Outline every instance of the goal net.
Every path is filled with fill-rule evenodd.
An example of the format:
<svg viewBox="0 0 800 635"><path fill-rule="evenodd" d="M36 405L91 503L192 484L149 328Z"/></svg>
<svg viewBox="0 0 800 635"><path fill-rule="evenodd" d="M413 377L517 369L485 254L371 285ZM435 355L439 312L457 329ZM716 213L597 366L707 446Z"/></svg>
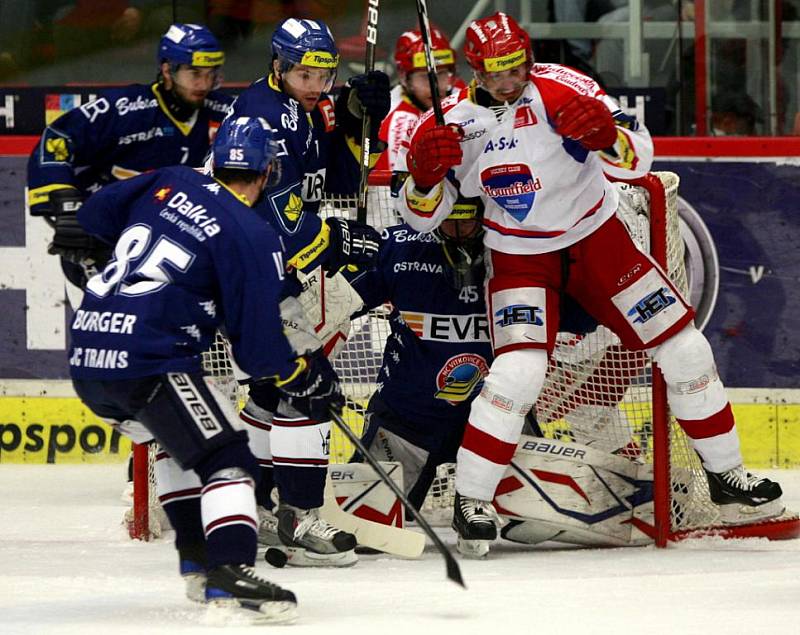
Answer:
<svg viewBox="0 0 800 635"><path fill-rule="evenodd" d="M556 348L550 360L545 383L535 407L536 419L545 437L578 442L640 462L654 465L654 542L663 547L667 541L708 532L726 536L756 536L775 537L797 528L796 517L790 529L783 520L733 527L720 525L718 508L710 501L706 477L686 435L668 412L665 388L657 368L653 367L644 352L626 350L612 332L602 326L589 334L559 333ZM677 201L679 178L672 172L656 172L636 180L617 184L621 194L620 215L634 239L664 267L674 284L688 297L684 247L680 232ZM381 307L354 321L347 342L333 362L348 400L343 419L359 436L363 431L364 413L369 399L375 391L384 345L389 334L388 307ZM442 465L421 511L435 524L449 524L454 496L454 465ZM389 193L390 172L371 174L367 221L379 230L401 222ZM224 344L220 337L204 358L204 367L236 405L242 406L246 394L233 378ZM356 197L329 196L322 205L320 215L356 219ZM354 452L347 438L333 425L329 457L332 463L346 463ZM158 503L139 491L140 509L134 510L135 526L146 535L148 523L140 517ZM148 487L147 478L139 474L139 489Z"/></svg>

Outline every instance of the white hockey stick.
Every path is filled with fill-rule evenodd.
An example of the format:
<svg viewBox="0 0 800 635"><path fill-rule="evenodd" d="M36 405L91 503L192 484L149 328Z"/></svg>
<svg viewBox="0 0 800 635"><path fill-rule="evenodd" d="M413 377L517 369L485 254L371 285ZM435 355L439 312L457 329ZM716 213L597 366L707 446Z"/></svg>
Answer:
<svg viewBox="0 0 800 635"><path fill-rule="evenodd" d="M352 443L364 459L373 469L379 477L399 499L403 506L414 518L420 527L431 540L444 559L446 564L447 577L464 588L466 588L458 563L442 540L434 531L430 525L414 506L410 502L404 493L381 466L377 460L370 454L358 435L350 428L337 411L331 409L330 413L333 422Z"/></svg>

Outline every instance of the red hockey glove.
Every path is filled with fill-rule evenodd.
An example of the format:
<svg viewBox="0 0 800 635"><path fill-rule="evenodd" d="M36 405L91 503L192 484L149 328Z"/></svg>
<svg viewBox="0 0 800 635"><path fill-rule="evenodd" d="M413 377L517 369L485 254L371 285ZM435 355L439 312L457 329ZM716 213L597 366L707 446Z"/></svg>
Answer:
<svg viewBox="0 0 800 635"><path fill-rule="evenodd" d="M412 143L408 156L408 167L416 185L422 189L430 189L444 179L449 169L460 164L463 156L460 143L463 134L460 128L450 125L441 125L432 128L424 132L416 139Z"/></svg>
<svg viewBox="0 0 800 635"><path fill-rule="evenodd" d="M575 140L588 150L600 150L612 147L617 140L617 132L614 120L610 112L603 102L598 99L583 95L575 95L555 114L556 133Z"/></svg>

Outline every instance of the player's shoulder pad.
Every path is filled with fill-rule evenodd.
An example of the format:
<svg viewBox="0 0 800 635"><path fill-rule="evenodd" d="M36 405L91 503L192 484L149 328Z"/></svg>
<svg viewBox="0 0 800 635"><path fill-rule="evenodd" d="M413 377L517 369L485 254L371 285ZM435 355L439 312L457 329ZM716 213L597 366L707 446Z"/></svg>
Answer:
<svg viewBox="0 0 800 635"><path fill-rule="evenodd" d="M461 91L452 94L444 98L441 103L442 111L446 121L448 113L454 109L459 103L468 98L468 91ZM421 116L415 130L415 135L419 133L420 131L434 127L436 124L435 114L433 109L429 109Z"/></svg>
<svg viewBox="0 0 800 635"><path fill-rule="evenodd" d="M576 93L597 97L606 94L595 80L574 68L559 64L549 64L535 63L532 68L530 76L531 80L540 90L544 94L551 92L568 89Z"/></svg>
<svg viewBox="0 0 800 635"><path fill-rule="evenodd" d="M234 97L218 90L214 90L209 92L204 101L204 109L210 112L213 119L222 119L228 112L235 99Z"/></svg>
<svg viewBox="0 0 800 635"><path fill-rule="evenodd" d="M159 107L150 85L138 84L131 84L127 86L105 89L95 98L67 113L69 115L80 113L81 117L93 124L102 119L119 118L121 122L127 115Z"/></svg>
<svg viewBox="0 0 800 635"><path fill-rule="evenodd" d="M410 245L410 248L414 248L413 245L428 244L436 244L439 242L432 233L426 232L418 232L406 223L401 223L384 229L382 233L383 244L388 245L396 245L403 246Z"/></svg>

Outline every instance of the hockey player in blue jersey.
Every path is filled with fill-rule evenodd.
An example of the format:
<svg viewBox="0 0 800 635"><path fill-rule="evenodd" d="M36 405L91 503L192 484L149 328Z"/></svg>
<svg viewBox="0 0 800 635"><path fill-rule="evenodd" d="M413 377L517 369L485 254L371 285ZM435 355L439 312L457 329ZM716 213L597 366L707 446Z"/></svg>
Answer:
<svg viewBox="0 0 800 635"><path fill-rule="evenodd" d="M233 99L213 89L219 84L224 55L214 35L207 28L187 24L172 24L160 41L158 51L159 72L157 81L150 85L136 84L121 88L109 90L96 99L63 115L46 128L31 155L28 166L28 205L32 215L45 217L59 229L49 251L62 256L62 266L69 282L81 288L86 280L84 268L91 269L107 257L103 246L71 223L75 217L69 213L89 195L109 183L127 178L152 169L174 165L200 166L208 152L210 135L224 117ZM72 300L80 295L69 284L67 288Z"/></svg>
<svg viewBox="0 0 800 635"><path fill-rule="evenodd" d="M329 94L335 80L339 54L329 28L320 21L290 18L278 25L271 39L272 57L269 74L255 82L237 98L231 116L264 116L275 130L282 163L281 182L269 188L257 210L280 233L290 268L309 273L321 267L331 275L347 264L369 265L377 253L380 237L372 227L340 218L322 220L318 214L324 194L354 194L358 185L362 119L365 113L371 117L376 161L381 150L376 140L380 122L389 110L389 82L385 74L377 72L353 77L343 88L335 106ZM318 517L327 470L330 421L311 420L283 407L275 418L279 397L269 385L250 387L250 398L240 417L249 425L252 447L262 461L265 482L259 492L265 542L274 544L279 533L281 545L290 549L289 563L295 565L349 566L356 561L354 536L331 527ZM270 485L273 471L280 498L277 519L271 514Z"/></svg>
<svg viewBox="0 0 800 635"><path fill-rule="evenodd" d="M378 389L369 401L363 443L377 459L401 461L405 487L411 502L419 509L440 464L454 462L468 416L471 401L479 391L493 359L484 299L483 232L480 223L481 204L478 200L461 198L435 233L418 233L405 224L390 227L385 232L375 268L345 275L364 302L363 312L391 302L390 331L383 354L383 362L377 381Z"/></svg>
<svg viewBox="0 0 800 635"><path fill-rule="evenodd" d="M251 210L267 183L276 149L271 130L263 119L243 118L225 120L213 147L214 178L183 166L165 168L108 186L90 198L77 213L77 220L88 233L113 246L111 261L87 282L84 298L72 322L69 364L75 390L87 406L99 416L133 436L150 433L183 470L194 470L202 485L200 500L203 515L188 513L189 507L165 505L176 535L182 574L195 582L212 608L241 609L260 619L286 619L294 614L295 596L254 574L258 517L253 493L259 468L229 402L202 376L201 353L209 347L218 328L225 328L237 364L260 383L269 383L296 409L311 417L343 405L336 376L325 357L297 357L283 332L278 304L284 281L283 253L276 233Z"/></svg>

